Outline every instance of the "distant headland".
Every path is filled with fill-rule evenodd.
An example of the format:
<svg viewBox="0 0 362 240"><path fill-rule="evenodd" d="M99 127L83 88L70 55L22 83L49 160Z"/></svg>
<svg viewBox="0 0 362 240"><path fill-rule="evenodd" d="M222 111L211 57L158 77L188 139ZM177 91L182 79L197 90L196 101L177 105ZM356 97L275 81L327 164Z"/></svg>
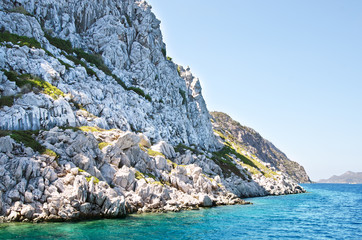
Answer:
<svg viewBox="0 0 362 240"><path fill-rule="evenodd" d="M341 183L358 184L362 184L362 172L357 172L347 171L347 172L339 176L334 175L328 179L322 179L317 182L319 183Z"/></svg>

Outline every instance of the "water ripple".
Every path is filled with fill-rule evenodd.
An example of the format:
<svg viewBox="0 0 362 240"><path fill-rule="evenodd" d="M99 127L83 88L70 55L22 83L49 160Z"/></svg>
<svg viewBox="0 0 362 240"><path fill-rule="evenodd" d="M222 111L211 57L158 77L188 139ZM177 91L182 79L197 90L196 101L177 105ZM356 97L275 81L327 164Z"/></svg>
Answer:
<svg viewBox="0 0 362 240"><path fill-rule="evenodd" d="M97 239L211 239L230 239L362 239L362 185L311 184L303 186L309 191L305 194L282 196L273 196L249 199L255 205L241 206L226 206L196 211L186 211L179 213L132 215L124 219L88 221L73 223L22 224L16 223L0 225L0 239L84 239L88 240Z"/></svg>

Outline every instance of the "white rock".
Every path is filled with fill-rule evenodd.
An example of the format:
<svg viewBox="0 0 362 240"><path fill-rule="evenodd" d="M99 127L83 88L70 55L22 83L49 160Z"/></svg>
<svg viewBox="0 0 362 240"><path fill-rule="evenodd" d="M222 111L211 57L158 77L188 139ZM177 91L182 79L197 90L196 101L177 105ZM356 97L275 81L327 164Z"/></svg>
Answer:
<svg viewBox="0 0 362 240"><path fill-rule="evenodd" d="M201 195L199 196L200 202L200 204L205 207L211 207L213 203L212 202L212 201L208 195Z"/></svg>
<svg viewBox="0 0 362 240"><path fill-rule="evenodd" d="M5 152L3 153L11 152L13 149L14 140L8 136L4 136L6 137L1 137L0 140L0 152Z"/></svg>
<svg viewBox="0 0 362 240"><path fill-rule="evenodd" d="M163 153L167 158L173 158L177 155L176 154L173 147L169 144L164 141L161 141L157 144L152 146L151 149L155 151Z"/></svg>

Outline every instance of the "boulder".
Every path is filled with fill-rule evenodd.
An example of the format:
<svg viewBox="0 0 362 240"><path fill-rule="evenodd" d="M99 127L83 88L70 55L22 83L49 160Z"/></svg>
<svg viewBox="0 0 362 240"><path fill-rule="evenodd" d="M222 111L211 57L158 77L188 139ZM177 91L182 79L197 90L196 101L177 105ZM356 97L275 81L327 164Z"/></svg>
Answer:
<svg viewBox="0 0 362 240"><path fill-rule="evenodd" d="M167 158L174 158L176 155L174 148L169 144L164 141L161 141L155 145L154 145L150 148L155 151L163 153L166 157Z"/></svg>
<svg viewBox="0 0 362 240"><path fill-rule="evenodd" d="M26 191L24 196L25 202L26 203L32 203L33 201L33 194L31 192L27 191Z"/></svg>
<svg viewBox="0 0 362 240"><path fill-rule="evenodd" d="M30 220L33 218L33 215L35 211L34 207L28 204L26 205L24 205L21 211L21 215Z"/></svg>
<svg viewBox="0 0 362 240"><path fill-rule="evenodd" d="M15 142L14 141L10 136L4 136L6 137L1 137L0 140L0 152L6 153L10 153L13 149L13 146Z"/></svg>
<svg viewBox="0 0 362 240"><path fill-rule="evenodd" d="M113 181L114 184L119 186L125 189L131 186L131 184L133 184L135 180L135 174L131 169L126 166L123 166L122 168L118 170L114 176Z"/></svg>
<svg viewBox="0 0 362 240"><path fill-rule="evenodd" d="M141 138L140 139L139 145L147 148L151 147L151 143L147 136L141 133L140 133L137 135Z"/></svg>
<svg viewBox="0 0 362 240"><path fill-rule="evenodd" d="M125 132L127 133L122 134L117 141L114 146L119 149L122 150L130 148L133 146L137 145L140 141L140 137L138 136L134 133L130 132Z"/></svg>
<svg viewBox="0 0 362 240"><path fill-rule="evenodd" d="M208 195L204 194L200 194L199 197L200 205L204 207L210 207L214 204L213 203L211 199Z"/></svg>
<svg viewBox="0 0 362 240"><path fill-rule="evenodd" d="M167 164L167 160L162 156L158 156L160 155L156 156L155 158L157 169L162 170L164 170L165 169Z"/></svg>
<svg viewBox="0 0 362 240"><path fill-rule="evenodd" d="M18 190L16 189L11 190L8 194L8 197L14 202L20 200L20 195Z"/></svg>
<svg viewBox="0 0 362 240"><path fill-rule="evenodd" d="M88 203L85 203L81 204L79 209L81 213L82 213L86 215L88 215L91 211L91 204L87 202Z"/></svg>
<svg viewBox="0 0 362 240"><path fill-rule="evenodd" d="M80 175L78 175L77 177L76 175L73 186L74 191L73 189L74 194L79 201L83 203L83 201L84 203L87 199L88 183L84 176Z"/></svg>

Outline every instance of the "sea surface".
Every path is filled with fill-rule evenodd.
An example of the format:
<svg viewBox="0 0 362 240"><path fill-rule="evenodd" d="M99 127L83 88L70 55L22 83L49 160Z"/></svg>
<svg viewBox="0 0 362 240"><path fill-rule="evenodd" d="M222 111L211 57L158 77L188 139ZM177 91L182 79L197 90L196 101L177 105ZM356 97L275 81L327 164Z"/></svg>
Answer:
<svg viewBox="0 0 362 240"><path fill-rule="evenodd" d="M87 221L72 223L54 223L26 224L20 223L0 224L0 239L80 239L84 240L91 239L217 239L362 239L362 185L334 184L304 184L303 187L309 192L304 194L255 198L247 199L255 204L251 205L224 206L192 211L185 211L177 213L132 215L123 219Z"/></svg>

